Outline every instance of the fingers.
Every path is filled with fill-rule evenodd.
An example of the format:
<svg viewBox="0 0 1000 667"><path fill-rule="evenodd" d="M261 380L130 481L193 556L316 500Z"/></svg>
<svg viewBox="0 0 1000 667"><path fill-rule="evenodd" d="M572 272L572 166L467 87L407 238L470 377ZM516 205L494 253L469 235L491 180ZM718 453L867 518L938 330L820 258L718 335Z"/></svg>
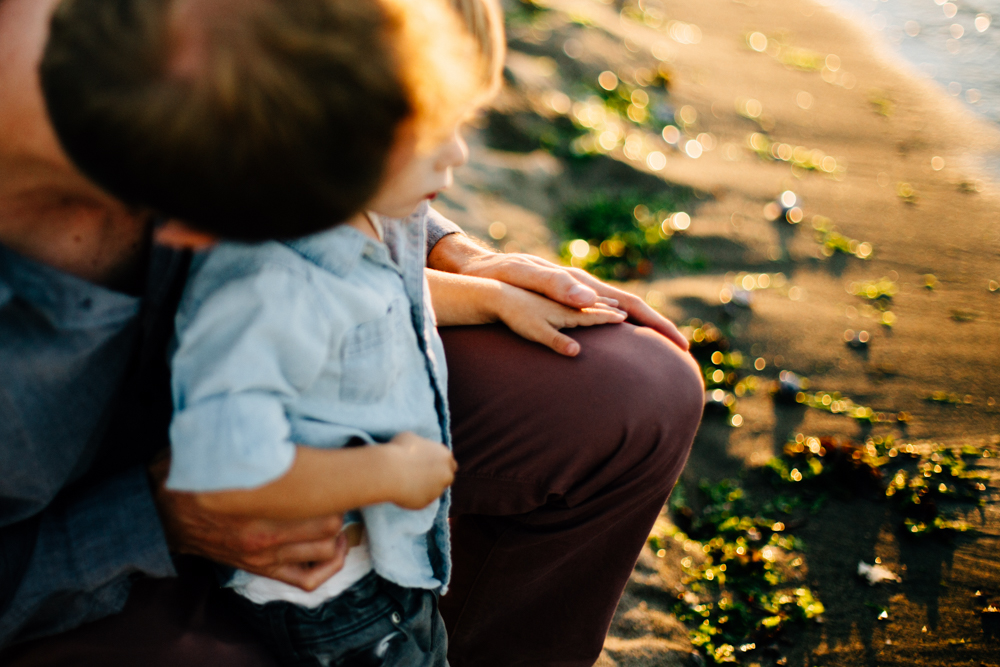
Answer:
<svg viewBox="0 0 1000 667"><path fill-rule="evenodd" d="M503 261L493 263L490 267L490 277L543 295L563 305L577 309L591 307L599 303L617 306L626 312L630 318L639 324L656 330L684 350L688 349L688 343L675 325L651 308L640 298L605 284L584 271L559 267L544 260L528 255L505 255Z"/></svg>
<svg viewBox="0 0 1000 667"><path fill-rule="evenodd" d="M550 339L546 345L556 352L565 356L574 357L578 355L580 351L580 344L568 336L553 329Z"/></svg>
<svg viewBox="0 0 1000 667"><path fill-rule="evenodd" d="M571 357L578 355L581 349L579 343L560 331L556 328L569 328L581 326L593 326L605 324L616 324L625 321L627 316L625 312L609 306L600 304L597 306L581 310L565 309L565 313L555 321L550 321L544 328L544 332L535 340L546 345L556 352Z"/></svg>
<svg viewBox="0 0 1000 667"><path fill-rule="evenodd" d="M340 556L340 536L336 538L312 542L284 545L277 550L275 557L277 562L285 564L298 564L322 562L329 561Z"/></svg>
<svg viewBox="0 0 1000 667"><path fill-rule="evenodd" d="M580 308L587 307L596 302L597 296L597 292L590 288L579 283L569 286L563 294L562 285L555 289L552 294L547 294L552 299L568 306Z"/></svg>
<svg viewBox="0 0 1000 667"><path fill-rule="evenodd" d="M605 308L590 308L570 313L563 324L563 328L581 326L593 326L597 325L624 322L627 317L626 313L617 309Z"/></svg>
<svg viewBox="0 0 1000 667"><path fill-rule="evenodd" d="M593 288L583 284L564 269L530 256L524 255L510 260L496 267L496 275L492 276L501 281L545 296L559 303L574 308L588 307L597 303L597 293Z"/></svg>
<svg viewBox="0 0 1000 667"><path fill-rule="evenodd" d="M629 317L639 324L651 328L665 336L685 352L689 349L689 344L686 338L675 325L646 304L642 299L629 294L629 300L621 300L620 307L628 313Z"/></svg>
<svg viewBox="0 0 1000 667"><path fill-rule="evenodd" d="M249 552L259 552L281 547L286 544L303 543L336 539L343 526L342 515L331 515L331 516L298 521L280 522L264 520L252 520L247 522L240 533L238 540L240 549Z"/></svg>
<svg viewBox="0 0 1000 667"><path fill-rule="evenodd" d="M317 564L310 567L299 565L282 565L269 572L266 576L302 589L308 592L314 591L327 580L342 569L343 561L332 561Z"/></svg>
<svg viewBox="0 0 1000 667"><path fill-rule="evenodd" d="M343 568L348 549L347 536L341 533L335 541L331 543L334 549L333 554L329 559L318 561L288 561L255 573L263 575L303 589L307 591L313 591L323 583Z"/></svg>
<svg viewBox="0 0 1000 667"><path fill-rule="evenodd" d="M470 273L495 279L545 296L565 306L578 309L592 307L599 303L618 306L636 323L656 330L684 350L688 349L688 343L677 327L650 307L640 298L605 284L584 271L557 266L545 260L529 255L514 254L510 255L492 255Z"/></svg>
<svg viewBox="0 0 1000 667"><path fill-rule="evenodd" d="M687 340L674 324L658 313L642 300L636 296L602 283L585 272L573 270L575 276L589 285L603 298L613 299L618 301L617 307L626 312L630 318L639 324L653 329L666 337L683 350L689 350L689 345Z"/></svg>
<svg viewBox="0 0 1000 667"><path fill-rule="evenodd" d="M617 306L599 303L591 307L578 310L566 308L567 314L586 313L608 313L625 317L629 314Z"/></svg>
<svg viewBox="0 0 1000 667"><path fill-rule="evenodd" d="M546 346L558 353L567 356L576 356L580 351L580 347L577 342L557 330L562 324L558 321L552 322L544 316L539 316L514 320L506 322L512 331L526 339ZM580 312L566 309L567 313Z"/></svg>
<svg viewBox="0 0 1000 667"><path fill-rule="evenodd" d="M688 351L690 347L688 340L673 323L662 317L663 322L658 326L647 325L662 334L678 346L682 351Z"/></svg>

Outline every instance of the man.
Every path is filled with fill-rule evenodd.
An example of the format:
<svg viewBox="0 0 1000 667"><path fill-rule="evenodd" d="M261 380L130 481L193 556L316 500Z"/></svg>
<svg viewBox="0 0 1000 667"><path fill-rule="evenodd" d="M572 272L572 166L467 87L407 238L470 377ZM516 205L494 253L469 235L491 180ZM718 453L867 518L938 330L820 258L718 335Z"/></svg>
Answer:
<svg viewBox="0 0 1000 667"><path fill-rule="evenodd" d="M0 0L0 335L0 645L3 664L274 664L219 605L204 567L192 560L172 560L171 553L200 556L312 589L341 567L340 517L285 525L216 515L161 487L163 463L151 459L166 443L165 425L170 413L166 351L187 258L150 247L150 218L106 194L77 171L62 152L47 118L37 73L55 0ZM532 257L488 253L442 222L428 261L435 268L504 280L578 308L592 303L598 294L616 298L635 321L658 331L630 326L574 333L584 353L569 360L494 327L445 330L459 474L454 489L454 586L441 605L451 634L453 664L592 664L643 539L685 460L701 410L701 380L674 327L632 296Z"/></svg>

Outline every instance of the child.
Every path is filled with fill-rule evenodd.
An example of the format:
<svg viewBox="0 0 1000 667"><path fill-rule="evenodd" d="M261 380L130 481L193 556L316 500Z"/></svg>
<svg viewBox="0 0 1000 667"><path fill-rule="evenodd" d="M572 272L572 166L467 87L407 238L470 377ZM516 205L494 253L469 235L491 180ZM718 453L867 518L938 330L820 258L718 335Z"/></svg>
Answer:
<svg viewBox="0 0 1000 667"><path fill-rule="evenodd" d="M464 60L474 80L487 80L468 94L465 109L415 104L415 115L399 128L381 184L366 211L325 232L285 242L220 243L195 263L177 318L178 347L173 362L175 412L171 427L172 461L168 487L197 492L200 502L219 511L282 519L317 517L343 512L350 549L342 569L312 592L239 570L227 582L238 608L287 665L446 665L446 634L435 603L449 582L448 493L457 466L449 450L446 368L424 265L428 201L451 183L451 170L464 162L468 153L459 133L460 118L497 82L502 49L495 7L487 0L463 0L463 15L479 39L480 60L471 52ZM559 327L623 321L625 315L609 306L578 312L495 282L430 274L442 324L470 324L501 319L518 329L544 321Z"/></svg>

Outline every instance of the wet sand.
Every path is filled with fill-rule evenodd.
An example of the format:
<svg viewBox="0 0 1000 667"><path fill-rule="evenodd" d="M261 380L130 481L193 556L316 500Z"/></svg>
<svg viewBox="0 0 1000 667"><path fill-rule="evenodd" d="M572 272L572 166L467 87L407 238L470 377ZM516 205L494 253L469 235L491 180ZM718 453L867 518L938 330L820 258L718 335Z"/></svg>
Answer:
<svg viewBox="0 0 1000 667"><path fill-rule="evenodd" d="M866 33L827 8L805 0L704 0L698 3L662 2L666 17L659 28L620 18L619 7L592 0L544 0L548 10L512 24L508 85L484 127L472 137L473 161L458 175L459 185L440 207L472 232L502 249L555 257L559 237L548 225L564 204L597 188L654 192L668 182L698 189L682 244L707 261L706 270L686 275L653 274L650 280L625 284L678 322L692 317L720 321L720 293L738 272L784 274L786 286L754 291L752 309L736 313L733 343L750 358L763 358L762 379L773 379L784 368L808 377L814 388L842 393L879 411L911 413L909 425L876 425L873 431L923 443L1000 443L1000 291L989 291L990 281L1000 281L1000 197L992 175L979 170L984 155L1000 150L1000 132L892 58ZM976 530L951 542L901 540L886 506L860 500L831 502L799 532L807 543L808 578L826 606L825 622L791 633L782 650L791 665L1000 665L1000 644L984 641L970 596L979 588L1000 595L1000 505L991 502L972 522ZM601 71L660 67L655 51L671 74L669 104L697 111L689 134L709 133L714 147L696 159L652 139L630 158L620 147L581 163L537 148L535 126L560 123L554 91L577 97L576 81L596 79ZM813 410L780 409L763 392L740 400L741 428L708 419L700 433L685 480L735 478L745 467L762 465L793 434L865 436L854 420ZM668 614L681 573L673 555L660 558L645 552L617 614L600 665L688 665L687 631ZM837 161L833 172L796 170L787 162L762 160L749 148L748 138L764 126L771 141L818 150ZM782 54L754 51L745 36L755 31L792 48L808 49L838 67L836 71L803 71L781 64ZM823 256L810 222L815 215L828 217L845 236L872 245L872 257ZM900 289L891 302L894 327L878 324L879 313L849 291L851 283L892 277ZM878 555L904 582L870 588L854 576L858 560L872 561ZM803 222L768 221L763 208L785 189L800 196ZM701 37L696 45L669 38L666 19L696 25ZM845 329L871 333L867 351L852 350L842 342ZM756 121L740 114L751 98L763 108ZM935 391L958 397L958 404L927 401ZM872 605L890 609L890 621L878 623ZM916 194L909 203L899 195L903 182ZM646 161L651 149L667 157L662 170L657 159Z"/></svg>

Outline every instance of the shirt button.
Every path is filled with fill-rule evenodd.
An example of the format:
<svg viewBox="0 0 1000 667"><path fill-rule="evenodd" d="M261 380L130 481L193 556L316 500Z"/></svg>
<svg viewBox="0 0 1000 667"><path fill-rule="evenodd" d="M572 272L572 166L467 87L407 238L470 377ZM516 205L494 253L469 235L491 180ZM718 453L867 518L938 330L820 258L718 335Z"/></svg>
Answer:
<svg viewBox="0 0 1000 667"><path fill-rule="evenodd" d="M391 616L391 619L393 623L397 625L400 624L402 619L400 614L397 612L393 612Z"/></svg>

